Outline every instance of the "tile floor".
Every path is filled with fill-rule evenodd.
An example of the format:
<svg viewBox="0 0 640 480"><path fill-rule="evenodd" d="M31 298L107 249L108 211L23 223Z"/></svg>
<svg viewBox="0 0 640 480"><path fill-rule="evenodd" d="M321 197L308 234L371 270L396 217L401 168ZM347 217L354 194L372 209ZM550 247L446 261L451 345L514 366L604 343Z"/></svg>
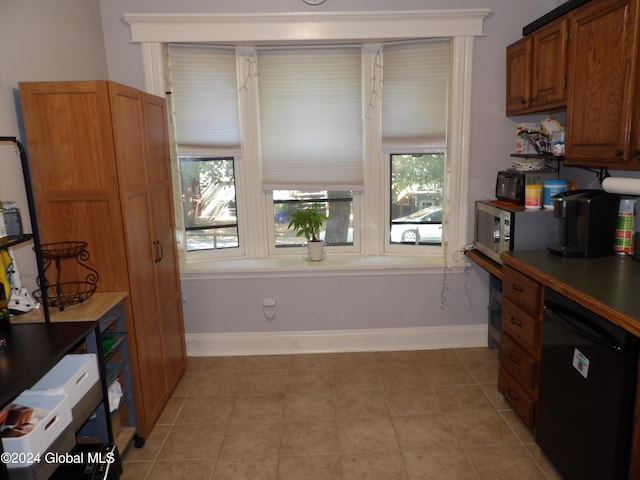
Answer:
<svg viewBox="0 0 640 480"><path fill-rule="evenodd" d="M189 358L187 372L143 448L130 450L125 457L123 479L256 480L539 480L560 479L535 445L532 436L497 392L497 351L486 348L465 348L421 351Z"/></svg>

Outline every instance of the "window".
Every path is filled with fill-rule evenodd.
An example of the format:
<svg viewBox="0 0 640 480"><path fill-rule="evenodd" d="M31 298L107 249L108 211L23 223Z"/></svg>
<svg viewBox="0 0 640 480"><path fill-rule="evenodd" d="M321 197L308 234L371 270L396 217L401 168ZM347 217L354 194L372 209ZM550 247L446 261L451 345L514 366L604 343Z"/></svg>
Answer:
<svg viewBox="0 0 640 480"><path fill-rule="evenodd" d="M352 191L328 191L310 192L283 190L273 191L275 247L279 248L305 245L305 239L296 236L294 232L287 228L290 221L290 216L292 212L309 206L313 204L319 204L328 218L320 232L319 236L326 246L340 246L353 245L353 226Z"/></svg>
<svg viewBox="0 0 640 480"><path fill-rule="evenodd" d="M442 244L443 238L444 199L445 181L448 95L450 80L450 39L434 39L427 41L386 45L383 50L384 76L384 88L382 94L382 142L384 151L390 151L389 232L390 251L398 244L418 246ZM408 153L394 153L399 150Z"/></svg>
<svg viewBox="0 0 640 480"><path fill-rule="evenodd" d="M444 158L444 152L427 154L391 154L391 206L390 242L395 244L432 245L440 245L442 241L443 200Z"/></svg>
<svg viewBox="0 0 640 480"><path fill-rule="evenodd" d="M182 191L182 200L187 246L187 251L215 249L239 247L236 206L234 162L232 158L180 157L180 172Z"/></svg>
<svg viewBox="0 0 640 480"><path fill-rule="evenodd" d="M236 49L194 45L171 45L169 49L171 84L173 88L171 102L176 143L176 151L179 163L182 210L186 251L236 249L240 246L235 183L235 157L224 153L239 153L240 146L239 114L236 81Z"/></svg>
<svg viewBox="0 0 640 480"><path fill-rule="evenodd" d="M209 45L239 45L225 48L234 52L237 108L241 142L237 145L223 143L198 153L199 148L177 148L178 157L233 158L237 203L237 226L240 248L215 250L210 252L236 251L235 255L249 259L263 259L295 248L272 248L277 211L286 201L300 200L290 192L324 192L351 191L352 205L350 220L353 239L352 252L363 256L352 265L367 267L370 258L383 269L401 265L463 264L464 260L456 252L465 244L468 218L467 192L470 127L471 71L474 36L482 35L482 20L490 11L486 9L401 12L329 13L321 22L312 14L207 14L195 16L183 15L125 14L125 20L131 25L132 41L141 44L146 90L161 95L167 90L175 91L171 74L163 78L165 45L161 39L170 40L181 46L198 40ZM362 185L340 189L335 185L269 185L263 175L263 158L259 84L260 49L267 45L333 45L358 43L358 38L367 40L361 47L362 160L363 164ZM439 117L445 128L423 135L411 133L394 137L384 125L390 114L383 114L382 95L392 82L394 44L384 45L391 38L394 42L413 41L425 37L446 39L447 92L437 98L446 113ZM440 245L394 244L390 239L392 220L398 218L392 211L392 159L407 163L433 154L440 154L443 163L442 194L443 233ZM380 263L374 258L386 254L399 254L397 263L390 257ZM400 258L406 254L414 256L409 263ZM259 268L265 262L247 262ZM179 123L179 116L175 108L174 120ZM423 183L417 181L413 183L422 189ZM412 123L395 123L406 127ZM174 62L169 54L169 67Z"/></svg>
<svg viewBox="0 0 640 480"><path fill-rule="evenodd" d="M329 219L322 230L322 238L328 247L357 247L358 212L354 212L353 197L363 189L363 136L377 118L373 112L367 120L363 115L362 97L369 86L363 79L362 63L367 54L361 47L341 46L254 49L246 56L236 52L236 61L232 63L229 48L218 49L208 46L181 46L170 49L175 107L175 125L179 152L194 148L230 148L239 142L238 129L240 102L234 100L243 89L252 89L259 117L259 139L247 139L259 153L262 186L273 209L270 227L273 231L268 250L270 254L285 254L284 247L303 247L305 241L288 229L291 212L314 202L322 204ZM446 155L447 99L450 71L448 38L377 46L374 59L377 77L384 78L381 100L382 149L406 150L413 153L390 153L391 166L388 177L390 204L386 234L389 253L394 245L441 246L443 235L443 196ZM179 157L187 251L224 249L239 246L233 158L199 157ZM249 76L239 88L232 81L237 63L250 63Z"/></svg>

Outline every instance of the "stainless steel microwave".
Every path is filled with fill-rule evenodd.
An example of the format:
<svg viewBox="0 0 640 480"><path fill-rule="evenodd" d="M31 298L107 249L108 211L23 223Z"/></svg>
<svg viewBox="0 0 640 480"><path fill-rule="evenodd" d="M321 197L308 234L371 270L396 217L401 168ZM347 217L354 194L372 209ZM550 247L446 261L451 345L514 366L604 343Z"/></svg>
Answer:
<svg viewBox="0 0 640 480"><path fill-rule="evenodd" d="M498 263L503 263L500 257L500 253L514 250L537 249L546 249L551 243L557 243L559 236L559 220L555 218L551 209L529 210L516 206L511 207L504 204L488 201L475 201L475 220L474 247L479 251Z"/></svg>

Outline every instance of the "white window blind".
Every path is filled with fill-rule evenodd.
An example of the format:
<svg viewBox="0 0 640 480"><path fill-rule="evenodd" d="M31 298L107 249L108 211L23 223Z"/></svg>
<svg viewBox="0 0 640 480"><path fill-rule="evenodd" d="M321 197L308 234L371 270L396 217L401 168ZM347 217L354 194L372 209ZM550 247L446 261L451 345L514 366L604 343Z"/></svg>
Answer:
<svg viewBox="0 0 640 480"><path fill-rule="evenodd" d="M180 150L186 150L190 147L211 147L223 149L239 149L240 143L238 104L238 95L235 48L196 46L170 45L169 49L173 111L175 116L176 138Z"/></svg>
<svg viewBox="0 0 640 480"><path fill-rule="evenodd" d="M400 151L409 151L416 152L445 147L450 63L449 39L439 39L421 42L384 45L383 50L382 136L383 149L390 153L400 153Z"/></svg>
<svg viewBox="0 0 640 480"><path fill-rule="evenodd" d="M314 189L320 187L324 190L360 190L363 184L362 149L363 139L362 126L361 47L316 47L291 49L285 48L267 48L258 50L258 74L261 142L263 169L263 182L265 189Z"/></svg>

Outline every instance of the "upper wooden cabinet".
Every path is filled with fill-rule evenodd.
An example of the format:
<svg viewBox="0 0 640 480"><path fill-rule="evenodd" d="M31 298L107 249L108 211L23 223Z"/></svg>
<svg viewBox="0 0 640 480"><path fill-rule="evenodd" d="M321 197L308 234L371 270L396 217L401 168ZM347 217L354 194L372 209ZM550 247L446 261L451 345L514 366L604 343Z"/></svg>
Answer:
<svg viewBox="0 0 640 480"><path fill-rule="evenodd" d="M165 100L117 83L104 81L20 83L20 93L35 196L43 242L86 241L90 257L86 262L99 273L98 291L129 291L125 306L139 433L146 438L169 399L185 368L186 356L180 285L175 238L173 202Z"/></svg>
<svg viewBox="0 0 640 480"><path fill-rule="evenodd" d="M637 21L637 0L593 0L571 13L569 52L569 87L568 92L565 149L565 164L576 166L592 166L625 169L640 169L640 113L639 109L637 64L638 58Z"/></svg>
<svg viewBox="0 0 640 480"><path fill-rule="evenodd" d="M506 115L520 115L561 109L566 106L567 64L567 18L563 17L546 25L511 45L507 49Z"/></svg>

